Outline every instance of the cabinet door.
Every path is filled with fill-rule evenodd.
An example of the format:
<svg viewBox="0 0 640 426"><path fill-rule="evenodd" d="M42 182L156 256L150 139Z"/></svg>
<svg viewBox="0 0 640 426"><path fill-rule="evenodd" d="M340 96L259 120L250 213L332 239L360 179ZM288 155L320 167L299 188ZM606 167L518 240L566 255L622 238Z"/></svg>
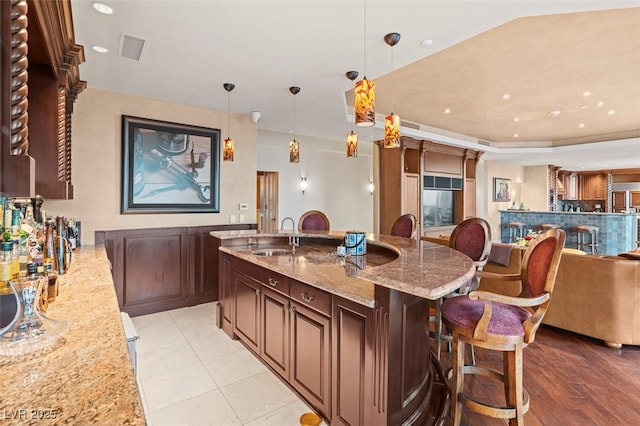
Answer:
<svg viewBox="0 0 640 426"><path fill-rule="evenodd" d="M418 222L420 222L421 215L420 190L420 178L418 174L413 174L405 173L404 178L403 210L402 214L413 214Z"/></svg>
<svg viewBox="0 0 640 426"><path fill-rule="evenodd" d="M261 284L240 272L234 270L234 289L235 300L234 325L233 330L235 334L249 346L255 353L260 353L260 302Z"/></svg>
<svg viewBox="0 0 640 426"><path fill-rule="evenodd" d="M290 384L306 399L327 418L331 418L330 407L331 403L330 396L330 372L331 368L330 357L330 319L325 316L298 303L292 301L291 316L291 355Z"/></svg>
<svg viewBox="0 0 640 426"><path fill-rule="evenodd" d="M260 354L263 360L269 364L272 368L284 378L288 380L289 366L289 298L270 289L263 286L261 299L262 305L261 337L263 342Z"/></svg>
<svg viewBox="0 0 640 426"><path fill-rule="evenodd" d="M640 205L640 191L630 191L630 206L635 207L639 207Z"/></svg>
<svg viewBox="0 0 640 426"><path fill-rule="evenodd" d="M465 179L464 188L464 203L463 207L464 215L464 219L472 217L476 215L476 183L475 179Z"/></svg>
<svg viewBox="0 0 640 426"><path fill-rule="evenodd" d="M374 425L377 419L371 417L374 409L372 405L373 371L373 309L338 297L334 297L332 316L332 418L331 424L357 426Z"/></svg>
<svg viewBox="0 0 640 426"><path fill-rule="evenodd" d="M595 175L592 180L592 194L594 200L606 200L606 180L605 176L599 175Z"/></svg>
<svg viewBox="0 0 640 426"><path fill-rule="evenodd" d="M612 199L613 203L612 208L613 212L620 212L620 211L625 209L626 207L626 192L624 191L613 191L612 194Z"/></svg>

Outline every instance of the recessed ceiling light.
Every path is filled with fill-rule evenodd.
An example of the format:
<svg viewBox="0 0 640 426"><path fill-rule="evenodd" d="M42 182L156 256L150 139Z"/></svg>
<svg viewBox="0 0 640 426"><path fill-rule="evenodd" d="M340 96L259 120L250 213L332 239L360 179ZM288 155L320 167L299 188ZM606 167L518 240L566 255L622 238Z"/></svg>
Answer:
<svg viewBox="0 0 640 426"><path fill-rule="evenodd" d="M520 121L519 117L516 117L512 120L515 122L519 122Z"/></svg>
<svg viewBox="0 0 640 426"><path fill-rule="evenodd" d="M508 94L504 94L502 97L503 100L507 100L510 99L510 95L507 93Z"/></svg>
<svg viewBox="0 0 640 426"><path fill-rule="evenodd" d="M589 107L586 105L581 105L580 109L581 108L582 109L586 109Z"/></svg>
<svg viewBox="0 0 640 426"><path fill-rule="evenodd" d="M93 8L97 11L101 13L106 14L108 15L113 14L113 9L109 6L103 3L99 2L94 2L93 4Z"/></svg>
<svg viewBox="0 0 640 426"><path fill-rule="evenodd" d="M434 40L432 39L423 39L420 44L423 46L431 46L434 42Z"/></svg>
<svg viewBox="0 0 640 426"><path fill-rule="evenodd" d="M577 126L580 128L584 128L585 126L585 124L583 123L581 123Z"/></svg>
<svg viewBox="0 0 640 426"><path fill-rule="evenodd" d="M603 101L599 101L597 104L598 107L600 107L604 105L604 102Z"/></svg>
<svg viewBox="0 0 640 426"><path fill-rule="evenodd" d="M106 48L98 45L95 45L91 47L93 50L99 53L107 53L110 51Z"/></svg>
<svg viewBox="0 0 640 426"><path fill-rule="evenodd" d="M585 91L583 94L584 97L587 97L591 95L592 94L588 91Z"/></svg>
<svg viewBox="0 0 640 426"><path fill-rule="evenodd" d="M615 114L615 110L609 110L608 113L608 115L613 115Z"/></svg>
<svg viewBox="0 0 640 426"><path fill-rule="evenodd" d="M514 138L518 138L519 136L518 132L517 134L516 132L513 136Z"/></svg>
<svg viewBox="0 0 640 426"><path fill-rule="evenodd" d="M450 114L451 113L451 109L447 108L444 110L445 115L446 114Z"/></svg>
<svg viewBox="0 0 640 426"><path fill-rule="evenodd" d="M559 110L555 110L548 113L548 115L552 117L558 117L556 116L560 115L561 111Z"/></svg>

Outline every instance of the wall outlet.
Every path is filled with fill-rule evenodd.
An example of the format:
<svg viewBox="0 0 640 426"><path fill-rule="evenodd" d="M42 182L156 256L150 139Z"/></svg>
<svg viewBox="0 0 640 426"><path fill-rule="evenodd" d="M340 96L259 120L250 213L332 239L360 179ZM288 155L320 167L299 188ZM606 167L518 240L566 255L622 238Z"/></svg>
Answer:
<svg viewBox="0 0 640 426"><path fill-rule="evenodd" d="M248 210L248 203L240 203L239 206L239 210Z"/></svg>

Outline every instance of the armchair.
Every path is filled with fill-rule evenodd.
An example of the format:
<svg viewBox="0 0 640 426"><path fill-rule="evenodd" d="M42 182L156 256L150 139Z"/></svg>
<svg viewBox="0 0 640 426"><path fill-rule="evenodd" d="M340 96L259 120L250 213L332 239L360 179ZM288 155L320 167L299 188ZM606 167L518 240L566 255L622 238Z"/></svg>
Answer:
<svg viewBox="0 0 640 426"><path fill-rule="evenodd" d="M416 219L414 215L409 213L401 216L396 219L392 227L390 235L414 239L416 232Z"/></svg>
<svg viewBox="0 0 640 426"><path fill-rule="evenodd" d="M298 229L300 232L307 231L330 231L330 224L329 220L326 215L322 212L318 210L311 210L302 214L298 222Z"/></svg>

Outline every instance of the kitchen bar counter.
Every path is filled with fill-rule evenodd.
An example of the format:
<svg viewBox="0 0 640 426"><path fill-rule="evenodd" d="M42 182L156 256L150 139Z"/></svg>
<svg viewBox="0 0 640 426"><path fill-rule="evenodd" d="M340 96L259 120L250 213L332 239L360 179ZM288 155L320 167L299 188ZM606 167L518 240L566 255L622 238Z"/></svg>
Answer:
<svg viewBox="0 0 640 426"><path fill-rule="evenodd" d="M68 327L63 344L36 357L31 354L26 354L20 357L0 357L0 372L2 379L0 390L0 425L59 424L144 425L146 422L128 350L110 270L109 262L103 247L84 246L74 251L70 270L59 278L60 285L59 296L49 306L47 314L50 318L66 320Z"/></svg>
<svg viewBox="0 0 640 426"><path fill-rule="evenodd" d="M221 240L220 250L350 300L370 307L374 306L374 285L379 285L387 288L427 299L434 300L452 292L466 283L474 273L472 261L465 255L455 250L436 244L377 234L367 234L367 250L371 253L358 259L362 264L349 269L349 273L335 253L336 247L343 242L344 232L312 233L295 233L301 240L301 247L296 249L296 256L257 256L252 254L252 250L261 248L261 243L250 249L247 244L249 238L266 241L264 245L273 246L274 239L280 239L277 246L287 248L287 240L289 233L259 234L254 230L245 231L212 231L211 235ZM386 261L371 261L370 258L383 256L379 251L388 251L390 258ZM318 249L319 242L324 242L324 250ZM305 246L317 246L310 252Z"/></svg>
<svg viewBox="0 0 640 426"><path fill-rule="evenodd" d="M598 250L600 255L615 255L635 249L638 232L638 214L629 213L567 212L529 211L511 210L502 210L500 222L501 226L500 233L502 242L508 242L509 232L506 224L513 221L524 222L527 229L535 229L542 224L558 224L567 234L566 247L576 248L577 238L574 228L579 225L590 225L599 227L599 243Z"/></svg>

